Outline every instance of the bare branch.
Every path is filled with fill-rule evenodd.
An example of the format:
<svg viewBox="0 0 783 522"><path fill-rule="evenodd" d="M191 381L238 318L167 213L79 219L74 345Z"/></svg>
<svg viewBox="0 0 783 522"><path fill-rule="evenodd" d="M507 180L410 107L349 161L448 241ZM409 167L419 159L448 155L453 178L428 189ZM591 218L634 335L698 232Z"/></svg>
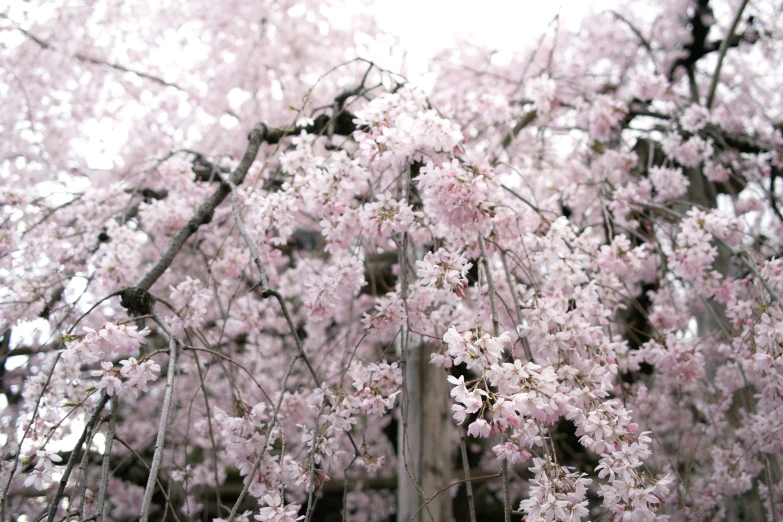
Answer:
<svg viewBox="0 0 783 522"><path fill-rule="evenodd" d="M140 514L140 522L148 522L152 498L155 490L164 447L169 414L171 407L179 344L178 339L163 317L154 311L154 318L169 337L169 359L164 398L162 406L154 452Z"/></svg>
<svg viewBox="0 0 783 522"><path fill-rule="evenodd" d="M417 510L411 518L409 522L414 520L420 511L428 505L433 500L440 494L448 490L452 487L461 483L467 482L475 480L483 480L500 477L500 473L491 475L476 477L469 479L458 480L439 490L431 497L422 504ZM510 509L509 514L510 516Z"/></svg>
<svg viewBox="0 0 783 522"><path fill-rule="evenodd" d="M111 410L108 429L102 462L102 466L96 511L95 514L97 522L101 522L104 514L104 505L106 494L107 485L108 483L111 452L115 434L115 428L118 405L118 399L116 395L111 397Z"/></svg>
<svg viewBox="0 0 783 522"><path fill-rule="evenodd" d="M460 429L460 448L464 474L466 482L466 488L469 510L470 522L476 522L475 505L469 465L466 447L466 440L465 433Z"/></svg>
<svg viewBox="0 0 783 522"><path fill-rule="evenodd" d="M651 44L631 22L617 11L613 10L608 10L607 12L613 15L618 20L622 22L629 27L629 28L639 40L642 45L648 53L652 62L655 72L658 73L658 69L653 50Z"/></svg>
<svg viewBox="0 0 783 522"><path fill-rule="evenodd" d="M743 12L748 3L748 0L743 0L743 2L738 9L727 34L721 43L716 67L712 77L705 104L706 108L710 109L714 101L715 94L717 87L724 58L729 47L729 44L740 20Z"/></svg>
<svg viewBox="0 0 783 522"><path fill-rule="evenodd" d="M168 82L157 76L130 68L119 64L113 63L98 59L89 57L81 53L75 53L73 58L79 61L95 65L104 66L121 72L130 73L166 87L171 87L182 92L186 92L183 88L175 84ZM57 49L48 42L21 27L17 26L15 29L23 34L41 48L47 50L54 51ZM6 15L1 16L7 19Z"/></svg>
<svg viewBox="0 0 783 522"><path fill-rule="evenodd" d="M71 454L59 483L58 489L52 502L49 507L47 515L47 522L53 522L60 502L62 499L65 488L67 486L69 478L75 464L78 459L79 451L86 440L88 435L99 418L102 411L105 405L110 399L109 395L104 393L101 398L93 414L88 421L84 428L80 437Z"/></svg>

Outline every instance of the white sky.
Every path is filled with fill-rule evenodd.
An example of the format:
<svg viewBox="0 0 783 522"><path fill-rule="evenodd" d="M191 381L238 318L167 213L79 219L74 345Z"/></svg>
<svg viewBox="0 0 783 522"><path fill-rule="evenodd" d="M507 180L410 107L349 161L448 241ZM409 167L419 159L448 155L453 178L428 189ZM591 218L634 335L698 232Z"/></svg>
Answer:
<svg viewBox="0 0 783 522"><path fill-rule="evenodd" d="M400 35L404 46L423 54L431 54L440 48L448 46L454 33L470 37L478 43L501 50L519 50L537 39L546 29L548 23L560 12L561 21L570 29L578 29L580 21L593 7L600 8L612 3L606 0L384 0L376 0L375 7L381 25L390 32Z"/></svg>
<svg viewBox="0 0 783 522"><path fill-rule="evenodd" d="M402 47L407 50L408 79L426 89L426 66L428 59L438 51L452 46L457 35L461 40L467 38L479 45L501 51L522 51L538 39L559 12L561 28L575 31L579 29L581 21L591 10L600 10L616 4L618 0L376 0L373 6L383 30L400 37Z"/></svg>

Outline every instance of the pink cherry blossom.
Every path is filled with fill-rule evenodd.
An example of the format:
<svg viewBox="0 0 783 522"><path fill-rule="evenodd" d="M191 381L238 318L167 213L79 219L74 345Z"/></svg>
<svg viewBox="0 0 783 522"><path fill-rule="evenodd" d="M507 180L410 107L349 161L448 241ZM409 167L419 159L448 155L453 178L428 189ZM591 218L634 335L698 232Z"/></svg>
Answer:
<svg viewBox="0 0 783 522"><path fill-rule="evenodd" d="M372 2L285 0L273 2L49 2L9 2L0 21L3 152L0 156L0 447L0 520L156 520L166 516L237 521L448 519L454 505L471 507L477 520L518 510L529 521L773 519L783 508L779 462L783 461L783 125L780 30L783 14L770 2L708 1L619 2L518 34L500 49L486 41L520 13L488 10L491 29L471 18L471 38L441 38L440 31L461 33L454 9L436 5L412 27L441 46L430 59L410 50Z"/></svg>

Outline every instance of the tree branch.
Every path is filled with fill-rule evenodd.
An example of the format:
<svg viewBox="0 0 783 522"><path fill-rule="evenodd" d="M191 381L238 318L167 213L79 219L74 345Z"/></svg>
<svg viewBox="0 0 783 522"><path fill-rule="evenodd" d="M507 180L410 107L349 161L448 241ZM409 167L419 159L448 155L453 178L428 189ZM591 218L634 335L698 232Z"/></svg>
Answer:
<svg viewBox="0 0 783 522"><path fill-rule="evenodd" d="M76 60L95 65L108 67L121 72L130 73L142 78L146 79L163 86L173 88L182 92L188 92L178 85L169 82L157 76L130 68L119 64L89 57L78 52L77 54L73 55Z"/></svg>
<svg viewBox="0 0 783 522"><path fill-rule="evenodd" d="M743 2L738 9L733 21L726 36L721 43L716 67L712 77L705 104L707 109L711 108L713 103L722 65L732 37L741 18L744 10L748 3L748 0L743 0Z"/></svg>
<svg viewBox="0 0 783 522"><path fill-rule="evenodd" d="M261 284L264 297L273 296L278 301L287 324L297 347L297 353L290 361L282 380L279 396L262 447L254 461L241 492L232 508L227 522L233 522L244 498L267 450L268 443L274 427L278 421L278 417L286 387L287 381L291 374L296 361L300 358L304 360L317 386L321 383L316 373L304 351L304 347L297 333L296 328L290 315L284 300L278 292L270 288L267 275L257 250L245 228L238 209L238 197L236 185L230 180L220 185L232 192L232 211L238 228L261 275Z"/></svg>
<svg viewBox="0 0 783 522"><path fill-rule="evenodd" d="M183 88L175 84L168 82L157 76L130 68L119 64L113 63L98 59L89 57L81 53L77 53L72 55L74 59L83 62L101 66L105 66L121 72L130 73L166 87L171 87L180 91L186 92ZM18 26L13 28L20 32L41 48L47 50L53 51L57 49L46 41L21 27ZM8 19L4 14L2 17Z"/></svg>
<svg viewBox="0 0 783 522"><path fill-rule="evenodd" d="M116 395L111 398L111 406L112 410L110 414L109 424L103 456L99 489L96 510L95 514L97 522L101 522L103 518L106 492L110 470L109 471L112 446L114 438L118 404L118 399Z"/></svg>
<svg viewBox="0 0 783 522"><path fill-rule="evenodd" d="M140 522L147 522L153 494L156 488L158 475L162 458L169 415L171 406L179 345L179 341L175 334L162 316L154 311L154 319L169 337L169 359L164 398L162 406L154 452L140 514Z"/></svg>
<svg viewBox="0 0 783 522"><path fill-rule="evenodd" d="M207 198L201 205L196 212L171 240L167 248L158 261L143 277L135 286L148 291L157 280L171 264L189 237L195 233L201 225L211 222L215 210L220 203L226 198L230 191L228 185L220 184L212 195ZM231 183L238 185L243 182L258 153L261 143L271 138L268 126L263 123L258 123L249 134L249 143L245 153L239 164L229 177Z"/></svg>
<svg viewBox="0 0 783 522"><path fill-rule="evenodd" d="M78 459L79 450L84 443L88 435L99 418L102 411L105 405L110 399L109 395L104 393L101 398L93 414L88 421L84 428L80 437L71 454L59 483L58 489L47 513L47 522L53 522L57 511L58 506L63 496L64 490L68 483L69 478L75 464Z"/></svg>
<svg viewBox="0 0 783 522"><path fill-rule="evenodd" d="M616 19L624 23L634 34L639 40L641 44L649 54L652 64L657 75L658 69L652 47L648 39L644 37L638 29L626 18L618 12L614 10L609 10L608 13L612 14Z"/></svg>

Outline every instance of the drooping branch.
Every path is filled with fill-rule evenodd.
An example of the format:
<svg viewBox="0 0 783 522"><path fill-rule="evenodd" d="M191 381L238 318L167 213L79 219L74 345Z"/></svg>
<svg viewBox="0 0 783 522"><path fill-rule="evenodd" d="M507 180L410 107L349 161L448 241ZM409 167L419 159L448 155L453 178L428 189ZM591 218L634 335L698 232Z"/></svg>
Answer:
<svg viewBox="0 0 783 522"><path fill-rule="evenodd" d="M608 12L618 20L624 23L638 39L640 43L646 50L650 58L654 68L657 74L658 69L653 49L650 42L632 22L615 10L609 10Z"/></svg>
<svg viewBox="0 0 783 522"><path fill-rule="evenodd" d="M140 514L140 522L148 522L152 498L157 486L157 479L162 459L169 416L173 394L173 387L180 341L165 320L156 311L154 314L156 322L161 326L169 337L169 361L164 395L154 452Z"/></svg>
<svg viewBox="0 0 783 522"><path fill-rule="evenodd" d="M166 87L170 87L185 93L185 89L175 84L169 82L158 76L115 63L91 57L81 53L75 53L72 58L82 62L100 66L108 67L115 70L126 73L130 73L141 78L145 79ZM37 36L25 29L17 26L15 29L20 32L42 49L47 50L55 50L54 46L42 38ZM4 18L8 19L7 15L0 15Z"/></svg>
<svg viewBox="0 0 783 522"><path fill-rule="evenodd" d="M466 437L464 432L460 429L460 452L463 468L464 477L466 480L466 490L469 510L470 522L475 522L477 521L476 517L473 490L470 469L466 447Z"/></svg>
<svg viewBox="0 0 783 522"><path fill-rule="evenodd" d="M298 334L285 302L280 293L270 288L267 274L256 248L244 227L238 207L237 187L233 182L229 181L220 185L232 193L232 210L238 228L250 252L254 262L261 276L262 291L265 298L272 296L277 300L297 347L297 354L291 358L282 380L280 392L262 447L255 459L242 490L232 508L227 522L233 522L267 450L268 442L274 428L278 421L278 417L284 395L285 387L297 360L303 359L309 370L317 386L321 383L319 378L304 351L304 347Z"/></svg>
<svg viewBox="0 0 783 522"><path fill-rule="evenodd" d="M726 36L722 41L719 50L719 54L717 64L713 74L705 103L707 110L711 108L713 103L717 86L720 76L722 65L731 41L734 36L737 26L742 16L744 10L748 3L748 0L743 0L743 2L738 9Z"/></svg>
<svg viewBox="0 0 783 522"><path fill-rule="evenodd" d="M101 522L103 518L106 493L110 471L110 463L112 447L114 439L118 405L118 399L116 395L111 398L111 406L112 410L110 414L109 424L103 456L96 512L96 522Z"/></svg>
<svg viewBox="0 0 783 522"><path fill-rule="evenodd" d="M511 293L515 311L515 316L517 320L517 325L522 325L521 306L515 285L508 266L505 249L497 245L506 280ZM520 336L526 358L530 362L534 361L527 337ZM497 236L497 229L493 224L493 233Z"/></svg>
<svg viewBox="0 0 783 522"><path fill-rule="evenodd" d="M149 471L150 468L145 459L125 441L115 433L114 439L126 449ZM175 521L176 522L181 522L177 515L177 510L173 507L170 496L158 478L157 484L164 498Z"/></svg>
<svg viewBox="0 0 783 522"><path fill-rule="evenodd" d="M81 446L85 443L88 435L92 430L95 424L99 418L104 407L111 397L107 394L103 394L95 410L85 426L80 437L75 446L60 480L56 494L49 507L47 515L47 522L53 522L56 514L59 503L62 499L65 488L69 482L70 475L77 460Z"/></svg>
<svg viewBox="0 0 783 522"><path fill-rule="evenodd" d="M237 188L233 183L228 182L229 189L231 190L232 196L231 200L232 210L236 226L245 242L251 250L253 260L259 272L261 281L260 282L263 297L266 298L270 296L269 280L264 266L255 250L253 243L247 232L240 214L238 204Z"/></svg>
<svg viewBox="0 0 783 522"><path fill-rule="evenodd" d="M500 334L500 327L497 306L496 302L497 294L492 273L490 269L487 253L484 243L485 239L481 233L478 234L478 240L481 256L481 263L484 268L485 276L487 281L492 323L493 327L493 335L497 338ZM503 505L505 522L511 522L511 497L508 463L508 459L503 459L501 466L501 473L503 484L503 494L504 500ZM515 291L512 286L511 291ZM506 437L504 435L504 442Z"/></svg>
<svg viewBox="0 0 783 522"><path fill-rule="evenodd" d="M31 421L27 423L27 426L17 446L12 465L10 470L7 475L7 480L0 498L0 521L5 522L6 518L6 509L9 490L18 466L20 456L22 452L22 446L29 433L33 426L41 405L44 393L50 383L57 364L61 357L61 352L56 356L51 368L48 373L47 378L41 391L36 400L36 403L32 413ZM3 335L10 336L11 332L9 328Z"/></svg>

